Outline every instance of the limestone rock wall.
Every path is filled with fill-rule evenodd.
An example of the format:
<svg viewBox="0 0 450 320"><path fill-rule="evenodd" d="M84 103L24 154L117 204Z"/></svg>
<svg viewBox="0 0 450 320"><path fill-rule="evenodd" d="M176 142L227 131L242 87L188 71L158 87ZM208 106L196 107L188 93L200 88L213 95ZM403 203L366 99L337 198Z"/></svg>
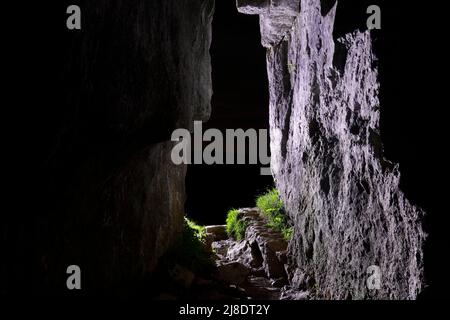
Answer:
<svg viewBox="0 0 450 320"><path fill-rule="evenodd" d="M66 267L79 264L82 272L82 294L95 292L122 293L135 290L145 276L154 269L159 258L170 246L179 234L183 225L185 194L185 166L173 166L170 156L172 144L170 140L172 131L180 127L189 128L195 120L208 120L210 113L210 101L212 93L210 56L211 28L214 0L101 0L97 1L78 1L82 14L82 28L78 31L68 31L64 21L67 4L40 4L35 13L41 20L38 38L40 45L33 48L35 67L46 74L34 72L41 78L33 84L41 96L34 96L33 108L40 111L35 118L37 130L28 137L37 143L30 146L39 153L28 152L36 177L29 181L39 187L22 190L22 198L28 198L30 218L11 226L4 235L19 255L33 256L32 262L11 258L5 268L5 282L9 290L22 291L20 284L39 292L66 291ZM27 30L27 40L33 31Z"/></svg>
<svg viewBox="0 0 450 320"><path fill-rule="evenodd" d="M399 189L399 167L385 159L380 137L377 71L369 31L356 31L336 40L332 38L337 2L333 8L326 0L327 10L322 10L321 0L255 1L237 0L238 11L260 15L262 43L267 49L267 67L270 86L270 117L272 169L276 183L294 224L295 234L289 246L291 286L303 290L307 289L315 298L334 299L414 299L423 287L423 244L425 236L421 226L422 210L410 204ZM379 266L381 273L381 290L369 290L366 283L369 276L366 269L370 266Z"/></svg>

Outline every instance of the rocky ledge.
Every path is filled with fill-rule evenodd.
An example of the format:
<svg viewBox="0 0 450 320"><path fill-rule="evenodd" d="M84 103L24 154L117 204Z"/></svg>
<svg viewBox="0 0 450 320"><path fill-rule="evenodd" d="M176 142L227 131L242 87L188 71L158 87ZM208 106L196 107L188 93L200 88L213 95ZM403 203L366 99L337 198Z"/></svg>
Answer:
<svg viewBox="0 0 450 320"><path fill-rule="evenodd" d="M286 256L288 243L279 232L267 226L268 221L260 212L258 208L247 208L238 210L247 226L244 239L237 241L226 236L226 226L206 227L207 238L219 240L212 241L210 249L214 252L217 269L215 277L220 283L231 285L241 290L245 297L252 299L274 300L283 299L304 299L309 295L305 292L293 292L288 285L287 270L287 260Z"/></svg>

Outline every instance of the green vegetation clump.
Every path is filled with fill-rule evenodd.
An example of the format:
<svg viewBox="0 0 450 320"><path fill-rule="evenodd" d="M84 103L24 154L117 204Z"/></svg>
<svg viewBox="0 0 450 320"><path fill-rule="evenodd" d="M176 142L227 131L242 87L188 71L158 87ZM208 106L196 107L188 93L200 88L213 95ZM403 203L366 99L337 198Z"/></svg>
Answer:
<svg viewBox="0 0 450 320"><path fill-rule="evenodd" d="M248 226L248 222L243 220L239 212L239 210L235 209L233 209L228 212L226 221L227 231L228 235L239 241L243 239L245 235L245 232Z"/></svg>
<svg viewBox="0 0 450 320"><path fill-rule="evenodd" d="M162 262L164 268L169 268L177 264L189 269L194 272L198 273L210 271L213 267L214 263L210 253L206 249L203 243L205 236L206 236L205 227L199 225L187 218L185 218L182 234L172 249L163 257Z"/></svg>
<svg viewBox="0 0 450 320"><path fill-rule="evenodd" d="M284 238L289 241L292 237L293 233L293 228L290 226L288 218L284 208L284 203L280 197L279 192L275 187L257 198L256 203L257 206L261 211L269 220L268 226L272 228L281 232Z"/></svg>
<svg viewBox="0 0 450 320"><path fill-rule="evenodd" d="M195 235L200 241L204 241L206 235L206 231L204 226L201 226L192 220L186 217L185 218L185 230L187 226L187 228L192 230L192 231Z"/></svg>

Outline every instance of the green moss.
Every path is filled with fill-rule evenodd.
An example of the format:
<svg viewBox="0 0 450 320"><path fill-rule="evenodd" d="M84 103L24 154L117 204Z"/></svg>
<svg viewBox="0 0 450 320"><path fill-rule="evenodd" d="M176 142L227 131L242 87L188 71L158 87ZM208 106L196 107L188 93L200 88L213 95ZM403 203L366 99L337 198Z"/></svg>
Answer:
<svg viewBox="0 0 450 320"><path fill-rule="evenodd" d="M162 267L169 269L173 266L178 264L191 270L194 272L208 272L213 268L214 264L210 253L205 248L203 242L206 233L204 227L199 225L186 217L184 221L183 231L180 237L174 247L161 259Z"/></svg>
<svg viewBox="0 0 450 320"><path fill-rule="evenodd" d="M239 210L235 209L233 209L228 212L226 222L228 235L232 237L237 240L241 240L244 238L246 229L248 226L248 222L243 220L239 212Z"/></svg>
<svg viewBox="0 0 450 320"><path fill-rule="evenodd" d="M198 225L197 223L190 219L186 217L185 218L185 224L187 224L188 225L184 227L186 228L187 227L192 230L192 231L199 240L202 241L205 239L206 234L205 227L203 226Z"/></svg>
<svg viewBox="0 0 450 320"><path fill-rule="evenodd" d="M282 233L283 237L287 240L291 240L293 233L293 228L290 226L288 218L284 208L284 204L280 197L278 190L275 188L269 190L264 194L256 198L256 204L263 214L267 217L269 221L268 226Z"/></svg>

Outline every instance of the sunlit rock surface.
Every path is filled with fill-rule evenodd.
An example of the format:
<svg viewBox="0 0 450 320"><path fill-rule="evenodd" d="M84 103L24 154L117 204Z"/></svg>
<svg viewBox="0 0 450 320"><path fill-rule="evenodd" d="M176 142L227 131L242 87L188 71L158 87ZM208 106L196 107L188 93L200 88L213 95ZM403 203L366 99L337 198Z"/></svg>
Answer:
<svg viewBox="0 0 450 320"><path fill-rule="evenodd" d="M422 248L425 236L421 226L422 211L410 204L399 189L399 167L385 159L380 137L377 71L369 32L356 31L340 39L333 39L333 28L336 6L322 16L320 0L284 1L254 1L237 0L238 10L244 13L260 14L262 43L267 49L267 65L270 89L270 114L272 165L273 174L295 228L294 237L289 246L290 281L293 287L302 290L307 289L315 298L336 299L414 299L423 287L423 255ZM378 266L381 271L381 289L369 290L367 284L369 266Z"/></svg>

